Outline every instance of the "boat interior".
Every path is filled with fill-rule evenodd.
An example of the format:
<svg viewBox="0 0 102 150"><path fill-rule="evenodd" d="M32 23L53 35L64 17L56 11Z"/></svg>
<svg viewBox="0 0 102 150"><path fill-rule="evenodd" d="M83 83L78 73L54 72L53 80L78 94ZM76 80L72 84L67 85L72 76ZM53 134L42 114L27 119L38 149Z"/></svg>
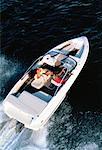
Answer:
<svg viewBox="0 0 102 150"><path fill-rule="evenodd" d="M57 103L56 102L57 98L56 97L53 99L54 96L57 96L57 94L63 86L65 86L67 81L73 77L74 77L74 70L79 63L81 59L80 59L83 54L84 48L84 43L82 38L78 38L62 43L49 51L32 63L32 64L25 73L24 75L16 84L12 89L6 98L4 102L5 110L6 114L11 118L13 118L24 124L26 128L27 127L33 129L32 126L33 125L35 120L35 126L37 122L37 118L41 119L41 124L45 122L50 116L46 116L46 110L49 110L49 107L51 107L51 113L55 111ZM61 102L65 96L64 93L61 98L59 96L59 101ZM45 110L43 114L42 113L41 118L39 117L43 110ZM44 116L46 120L43 120L42 116ZM38 123L39 125L39 120Z"/></svg>
<svg viewBox="0 0 102 150"><path fill-rule="evenodd" d="M72 70L74 69L77 64L77 62L70 56L75 56L76 53L77 55L78 49L74 49L72 54L72 51L69 53L68 49L66 54L65 50L66 52L65 47L66 49L65 45L61 50L51 50L47 53L34 64L30 67L26 73L30 76L29 77L25 82L20 88L17 93L14 94L17 96L18 96L24 91L26 91L38 97L42 97L40 98L43 99L48 102L49 100L50 102L51 97L54 96L65 83L71 75Z"/></svg>
<svg viewBox="0 0 102 150"><path fill-rule="evenodd" d="M26 94L29 93L35 96L48 103L51 99L54 95L55 96L60 89L66 82L72 74L73 69L76 67L77 63L76 59L73 58L80 58L84 48L84 45L82 45L80 49L75 48L71 43L68 44L63 46L62 48L58 49L53 49L49 51L43 56L38 59L36 63L35 61L26 72L27 73L24 73L29 75L29 77L20 88L17 92L18 93L14 93L15 96L18 97L23 93L23 95L26 91Z"/></svg>

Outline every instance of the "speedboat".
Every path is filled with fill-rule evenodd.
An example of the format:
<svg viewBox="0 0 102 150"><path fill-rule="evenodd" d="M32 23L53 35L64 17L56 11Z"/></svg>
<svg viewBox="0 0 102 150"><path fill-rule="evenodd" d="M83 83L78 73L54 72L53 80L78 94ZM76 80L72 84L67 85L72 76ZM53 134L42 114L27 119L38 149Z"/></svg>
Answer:
<svg viewBox="0 0 102 150"><path fill-rule="evenodd" d="M77 77L82 69L85 63L88 56L89 48L89 43L87 37L83 36L81 37L75 38L67 41L55 47L48 51L42 56L41 56L35 61L32 64L24 74L21 79L17 82L8 94L3 102L3 104L4 112L11 118L13 118L24 125L27 128L34 130L38 130L42 128L47 122L62 102L66 96L67 93Z"/></svg>

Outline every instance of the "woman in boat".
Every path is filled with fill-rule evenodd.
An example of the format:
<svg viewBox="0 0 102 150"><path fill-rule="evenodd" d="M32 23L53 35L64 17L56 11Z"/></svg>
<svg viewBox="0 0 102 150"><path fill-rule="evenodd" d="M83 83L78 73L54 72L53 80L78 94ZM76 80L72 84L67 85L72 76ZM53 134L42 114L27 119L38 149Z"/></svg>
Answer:
<svg viewBox="0 0 102 150"><path fill-rule="evenodd" d="M36 74L34 75L34 79L31 84L32 86L33 87L37 89L40 89L44 86L50 81L53 74L54 73L46 69L40 68L39 67L36 71Z"/></svg>
<svg viewBox="0 0 102 150"><path fill-rule="evenodd" d="M34 77L34 79L37 79L41 77L42 75L43 77L43 74L47 76L49 76L53 75L53 72L45 68L38 68L36 71L36 73Z"/></svg>
<svg viewBox="0 0 102 150"><path fill-rule="evenodd" d="M62 68L61 66L61 70L58 74L54 74L53 76L53 80L57 82L57 83L61 83L60 82L64 84L66 81L67 80L63 79L63 75L64 76L66 72L66 68Z"/></svg>

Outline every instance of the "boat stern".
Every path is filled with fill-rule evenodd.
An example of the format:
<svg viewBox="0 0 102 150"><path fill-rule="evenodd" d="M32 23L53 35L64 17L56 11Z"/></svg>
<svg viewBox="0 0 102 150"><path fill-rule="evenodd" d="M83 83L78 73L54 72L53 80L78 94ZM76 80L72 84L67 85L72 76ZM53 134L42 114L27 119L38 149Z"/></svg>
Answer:
<svg viewBox="0 0 102 150"><path fill-rule="evenodd" d="M34 127L34 126L32 127L31 125L32 121L37 123L36 120L41 113L44 109L46 106L48 104L37 97L31 94L26 91L23 91L21 95L18 97L17 97L13 95L8 95L4 101L3 104L4 111L7 115L8 116L11 118L15 119L23 124L24 124L24 126L28 128L37 130L36 127L38 126Z"/></svg>
<svg viewBox="0 0 102 150"><path fill-rule="evenodd" d="M15 119L20 122L24 124L25 125L29 125L31 123L32 119L33 116L34 119L34 113L32 116L31 113L29 113L29 111L26 105L23 105L15 96L11 95L10 95L4 100L3 105L4 111L7 115L8 116L11 118ZM36 114L35 115L36 117Z"/></svg>

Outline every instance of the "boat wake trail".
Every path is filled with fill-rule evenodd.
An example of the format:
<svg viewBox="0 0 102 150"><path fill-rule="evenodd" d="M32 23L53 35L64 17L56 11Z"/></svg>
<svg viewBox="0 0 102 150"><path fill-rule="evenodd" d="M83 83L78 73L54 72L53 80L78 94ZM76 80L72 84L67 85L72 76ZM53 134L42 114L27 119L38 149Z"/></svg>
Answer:
<svg viewBox="0 0 102 150"><path fill-rule="evenodd" d="M12 119L11 119L8 117L6 115L3 111L2 104L0 104L0 150L29 150L27 149L32 150L48 150L47 145L47 143L46 138L48 133L47 132L47 127L45 127L42 129L38 131L34 131L24 128L22 124L17 122L16 120Z"/></svg>
<svg viewBox="0 0 102 150"><path fill-rule="evenodd" d="M18 74L18 72L23 72L23 70L22 65L18 62L14 61L16 62L12 62L12 60L5 58L5 57L4 55L0 55L0 65L1 63L0 68L0 78L1 76L0 81L0 100L1 102L10 90L14 83L13 82L14 82L13 79L13 78L17 79L16 78ZM11 80L12 78L12 81Z"/></svg>
<svg viewBox="0 0 102 150"><path fill-rule="evenodd" d="M0 150L29 150L27 149L36 150L48 150L47 145L46 137L47 135L47 127L44 127L42 130L35 132L31 130L27 129L22 126L23 125L19 123L18 124L16 120L12 119L11 119L4 113L2 103L3 98L4 100L4 95L8 94L6 93L8 89L9 86L8 81L14 76L16 76L17 72L21 72L21 69L23 73L23 70L22 65L16 62L14 63L11 61L5 58L6 57L2 55L1 57L0 55L0 63L2 64L0 67L0 74L2 78L1 77L0 84L0 120ZM7 87L6 85L7 82Z"/></svg>
<svg viewBox="0 0 102 150"><path fill-rule="evenodd" d="M2 109L2 105L0 105L1 106L0 109L1 107L0 112L0 149L3 150L8 150L13 148L11 146L14 141L17 141L18 137L20 137L20 136L22 133L24 129L20 132L20 130L18 133L17 129L20 129L20 125L18 124L17 126L16 120L12 119L10 119L4 114Z"/></svg>
<svg viewBox="0 0 102 150"><path fill-rule="evenodd" d="M0 148L3 150L10 150L12 147L11 146L13 142L17 139L18 139L18 136L19 138L22 132L19 133L19 131L17 134L16 129L17 128L15 124L17 122L15 120L11 120L7 122L4 126L0 133Z"/></svg>

